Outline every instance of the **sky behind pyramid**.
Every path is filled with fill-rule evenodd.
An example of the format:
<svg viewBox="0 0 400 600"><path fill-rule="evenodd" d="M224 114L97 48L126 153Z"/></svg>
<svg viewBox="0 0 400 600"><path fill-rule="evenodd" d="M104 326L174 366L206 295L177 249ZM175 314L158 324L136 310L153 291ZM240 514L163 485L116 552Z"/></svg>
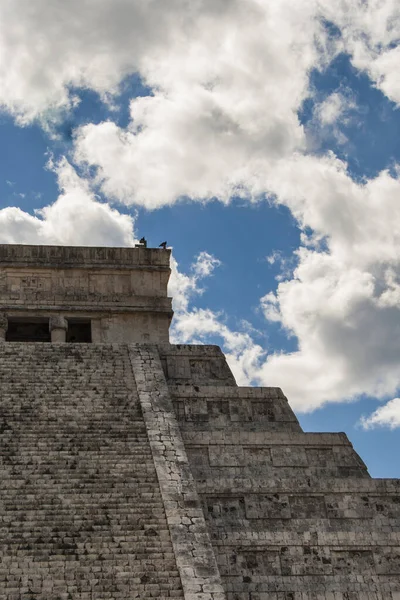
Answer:
<svg viewBox="0 0 400 600"><path fill-rule="evenodd" d="M175 309L172 342L221 344L240 385L277 385L283 388L306 430L346 430L374 476L400 476L397 456L400 439L400 186L399 174L400 74L400 7L395 0L356 1L178 0L119 0L51 1L3 0L0 4L0 165L0 243L131 245L144 234L152 247L167 239L174 257L170 289Z"/></svg>

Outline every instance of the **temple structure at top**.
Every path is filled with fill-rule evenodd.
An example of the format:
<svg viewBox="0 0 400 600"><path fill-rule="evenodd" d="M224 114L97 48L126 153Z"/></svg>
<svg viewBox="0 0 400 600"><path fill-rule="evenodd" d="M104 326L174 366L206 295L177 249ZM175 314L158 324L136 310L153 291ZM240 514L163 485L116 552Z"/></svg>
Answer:
<svg viewBox="0 0 400 600"><path fill-rule="evenodd" d="M170 250L141 247L131 248L0 245L0 298L2 314L0 333L7 341L36 341L114 343L160 343L168 341L168 330L172 316L171 299L167 297L167 286L170 273Z"/></svg>

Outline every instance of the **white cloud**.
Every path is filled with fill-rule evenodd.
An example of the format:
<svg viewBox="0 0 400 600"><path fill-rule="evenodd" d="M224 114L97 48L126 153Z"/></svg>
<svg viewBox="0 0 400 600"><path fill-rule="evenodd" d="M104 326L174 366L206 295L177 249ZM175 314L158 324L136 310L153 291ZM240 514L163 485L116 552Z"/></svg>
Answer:
<svg viewBox="0 0 400 600"><path fill-rule="evenodd" d="M400 58L400 49L398 45L400 34L400 7L397 0L370 0L366 2L359 0L339 0L334 3L329 0L320 0L321 10L327 20L336 25L341 33L344 50L350 54L353 63L356 68L366 72L379 89L389 98L400 105L400 79L398 66Z"/></svg>
<svg viewBox="0 0 400 600"><path fill-rule="evenodd" d="M144 2L137 0L46 1L4 0L0 6L0 103L23 122L69 108L75 101L70 86L93 89L106 97L113 94L125 76L138 70L154 94L131 101L131 121L125 130L110 122L85 126L76 135L76 159L97 166L97 180L110 198L151 208L173 203L185 196L202 201L214 197L227 204L234 194L253 201L267 193L289 208L303 231L303 245L297 252L298 266L262 303L267 318L281 324L298 342L298 352L271 355L265 361L263 351L248 331L234 332L225 324L224 317L207 310L190 310L190 298L200 290L201 278L210 274L217 263L203 256L189 275L180 274L173 263L176 316L173 332L181 341L220 336L240 380L282 386L296 407L307 411L328 401L338 401L365 393L384 397L395 393L399 384L400 212L398 178L386 172L363 184L353 182L346 172L346 165L331 155L320 158L307 155L307 140L296 114L309 91L309 73L341 49L350 53L354 66L367 73L388 98L400 103L398 52L393 46L399 35L399 7L395 0L365 2L316 0L270 2L266 0L205 0L199 3L182 0ZM95 200L88 187L64 161L57 169L63 191L56 202L33 216L13 207L0 211L0 240L51 243L133 244L132 219ZM344 114L344 100L337 93L320 108L320 123L333 126ZM330 43L320 23L322 17L339 26L342 38Z"/></svg>
<svg viewBox="0 0 400 600"><path fill-rule="evenodd" d="M62 0L37 0L33 3L28 0L3 0L0 5L0 103L23 123L37 117L53 118L60 111L70 108L77 100L72 88L87 88L95 90L104 97L115 92L122 79L130 73L140 70L143 57L150 51L155 55L170 42L175 32L178 15L185 3L181 0L171 0L168 4L159 0L144 2L137 0L73 0L66 2Z"/></svg>
<svg viewBox="0 0 400 600"><path fill-rule="evenodd" d="M224 313L217 313L209 309L201 309L191 306L196 296L204 292L201 282L204 278L211 276L215 268L222 264L219 260L203 250L191 266L191 275L186 275L180 272L178 264L172 256L171 263L171 277L169 285L169 293L173 298L174 317L171 329L171 343L207 343L211 337L218 339L223 346L227 359L239 385L247 385L251 382L254 371L265 356L265 352L262 347L253 341L249 331L232 331L224 321L225 317Z"/></svg>
<svg viewBox="0 0 400 600"><path fill-rule="evenodd" d="M322 125L331 125L335 123L343 114L347 108L348 103L342 93L334 92L327 97L322 103L318 105L315 111L318 119Z"/></svg>
<svg viewBox="0 0 400 600"><path fill-rule="evenodd" d="M157 90L166 93L165 100L177 105L176 95L187 96L185 89L199 87L215 92L215 102L208 106L223 128L232 126L231 119L238 126L270 128L270 137L275 137L278 145L284 143L285 126L292 126L285 113L288 105L301 103L309 70L321 60L328 60L333 45L321 32L319 21L331 21L340 29L342 39L333 43L349 52L356 67L365 71L390 98L400 101L400 82L397 69L399 49L394 47L399 37L399 8L396 0L372 0L367 3L360 0L299 0L294 3L288 0L272 3L265 0L205 0L198 2L179 0L144 2L140 0L51 0L3 0L0 5L0 104L25 123L38 116L50 117L78 102L74 88L94 89L105 99L112 97L122 80L131 73L138 72ZM207 111L207 104L200 98L196 101ZM277 96L282 101L282 111L276 100ZM264 103L264 113L256 107ZM187 118L193 110L188 106Z"/></svg>
<svg viewBox="0 0 400 600"><path fill-rule="evenodd" d="M4 0L0 6L0 102L24 122L44 113L55 112L70 107L77 101L71 88L91 88L106 97L116 91L119 84L128 74L138 71L156 88L170 89L179 74L175 86L201 83L209 88L218 84L223 62L232 77L245 77L252 86L265 74L266 63L268 72L279 74L280 70L291 67L279 60L279 50L285 51L289 41L298 49L292 57L301 63L311 60L305 54L313 52L307 46L302 53L302 37L311 40L314 33L315 2L301 2L298 7L286 1L282 9L261 0L204 0L198 3L181 0L143 2L139 0L70 0L67 4L62 0L37 0L33 3L28 0ZM236 58L236 46L242 46L243 34L247 37L254 27L254 34L238 57L238 68L232 74L232 60ZM292 69L293 94L298 90L296 80L304 78L304 71ZM254 58L253 69L249 71L249 60ZM213 56L217 59L215 70L213 66ZM239 104L248 100L239 98Z"/></svg>
<svg viewBox="0 0 400 600"><path fill-rule="evenodd" d="M281 157L305 148L305 136L296 114L308 91L309 70L319 65L321 58L315 43L316 38L323 40L323 31L313 11L312 3L295 5L288 0L279 3L235 2L216 19L204 6L194 30L181 31L176 45L172 44L158 60L146 59L145 78L155 89L154 95L131 100L131 122L125 130L110 122L87 125L80 130L76 142L76 160L97 166L98 180L107 196L129 203L139 204L151 208L173 203L185 195L198 200L206 200L214 196L227 204L233 194L245 197L252 197L252 180Z"/></svg>
<svg viewBox="0 0 400 600"><path fill-rule="evenodd" d="M378 408L377 410L367 417L361 417L361 423L365 429L369 429L377 427L386 427L393 429L400 427L400 398L394 398L388 402L383 406Z"/></svg>
<svg viewBox="0 0 400 600"><path fill-rule="evenodd" d="M338 144L343 145L348 143L349 141L343 130L344 127L348 127L351 123L356 124L359 120L360 109L357 105L353 94L349 88L344 88L330 94L320 102L315 105L313 112L313 117L307 124L307 131L310 146L318 146L322 140L326 143L331 136Z"/></svg>
<svg viewBox="0 0 400 600"><path fill-rule="evenodd" d="M205 251L202 251L198 256L196 262L193 264L192 269L195 274L197 278L202 278L210 276L217 267L221 266L221 261L212 255Z"/></svg>
<svg viewBox="0 0 400 600"><path fill-rule="evenodd" d="M266 262L267 260L268 264L272 266L273 265L277 262L280 262L281 260L281 253L278 251L273 251L271 254L266 257Z"/></svg>
<svg viewBox="0 0 400 600"><path fill-rule="evenodd" d="M380 74L375 76L371 65L387 56L387 50L399 34L395 5L390 2L371 2L371 7L361 2L340 2L332 11L332 4L324 0L293 3L289 0L277 3L250 0L243 2L221 3L216 10L207 4L196 5L196 19L190 20L182 7L178 30L163 51L146 48L140 64L141 72L154 91L154 95L135 99L131 103L131 121L125 130L110 121L97 125L89 124L79 131L76 146L76 160L97 166L97 181L110 198L154 208L175 202L184 196L203 201L213 197L227 203L233 195L251 199L270 190L257 183L275 169L275 162L306 150L307 141L296 114L309 93L309 72L325 64L341 49L348 51L357 66L368 73L377 84L381 85ZM333 93L317 110L320 126L330 127L335 140L342 144L348 141L336 123L355 108L352 97L342 91ZM342 37L332 42L321 25L321 19L330 20L341 28ZM393 61L390 72L396 78L398 71ZM364 48L365 61L359 59L360 47Z"/></svg>
<svg viewBox="0 0 400 600"><path fill-rule="evenodd" d="M189 304L194 297L203 293L203 289L200 285L200 281L204 278L212 275L215 268L219 267L221 263L218 259L205 251L201 251L190 268L191 274L188 275L181 272L175 257L171 254L171 275L168 287L168 293L173 299L173 308L176 315L187 312Z"/></svg>
<svg viewBox="0 0 400 600"><path fill-rule="evenodd" d="M69 163L64 159L59 164L49 165L56 173L61 194L53 204L36 211L34 215L27 213L16 207L10 207L0 210L0 243L10 243L81 245L129 246L134 244L133 231L133 221L130 216L121 214L107 204L96 201L87 183L79 177Z"/></svg>
<svg viewBox="0 0 400 600"><path fill-rule="evenodd" d="M250 332L236 332L227 327L224 316L207 310L184 310L175 331L181 341L205 341L210 337L218 336L240 381L263 385L283 386L295 410L308 411L327 403L354 399L364 394L384 399L395 394L400 384L399 368L400 344L400 229L397 225L400 221L400 180L384 171L373 180L362 183L353 182L346 172L345 165L333 157L320 158L299 156L279 164L267 183L279 200L287 205L305 231L312 230L313 234L297 251L297 267L278 284L276 292L270 292L261 299L261 307L268 320L282 325L287 334L297 339L298 349L290 353L277 352L266 355Z"/></svg>

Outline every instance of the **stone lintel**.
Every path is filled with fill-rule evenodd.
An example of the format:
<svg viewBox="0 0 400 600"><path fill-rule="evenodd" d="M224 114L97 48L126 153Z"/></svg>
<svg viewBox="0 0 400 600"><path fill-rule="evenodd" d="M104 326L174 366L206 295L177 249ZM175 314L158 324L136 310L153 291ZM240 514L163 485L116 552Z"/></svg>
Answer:
<svg viewBox="0 0 400 600"><path fill-rule="evenodd" d="M49 313L54 312L74 313L79 312L94 313L98 314L107 313L134 313L138 312L145 313L164 313L168 315L172 318L173 314L170 298L151 297L140 297L131 297L129 304L121 302L116 304L112 301L106 302L90 300L86 302L77 300L72 303L67 300L64 303L60 302L55 303L53 300L41 300L40 304L31 304L22 300L17 300L12 303L3 304L7 312L27 313L33 311L37 311Z"/></svg>

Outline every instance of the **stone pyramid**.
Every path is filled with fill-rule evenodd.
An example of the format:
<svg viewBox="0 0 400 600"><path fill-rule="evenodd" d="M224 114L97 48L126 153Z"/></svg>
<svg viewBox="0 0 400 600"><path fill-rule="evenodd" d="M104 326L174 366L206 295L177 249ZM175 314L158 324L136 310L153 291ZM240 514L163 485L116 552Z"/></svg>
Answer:
<svg viewBox="0 0 400 600"><path fill-rule="evenodd" d="M400 480L372 479L344 433L304 433L280 388L238 387L219 347L168 344L168 328L172 316L171 301L167 296L170 251L146 248L99 248L0 245L0 476L0 600L175 600L400 600Z"/></svg>

